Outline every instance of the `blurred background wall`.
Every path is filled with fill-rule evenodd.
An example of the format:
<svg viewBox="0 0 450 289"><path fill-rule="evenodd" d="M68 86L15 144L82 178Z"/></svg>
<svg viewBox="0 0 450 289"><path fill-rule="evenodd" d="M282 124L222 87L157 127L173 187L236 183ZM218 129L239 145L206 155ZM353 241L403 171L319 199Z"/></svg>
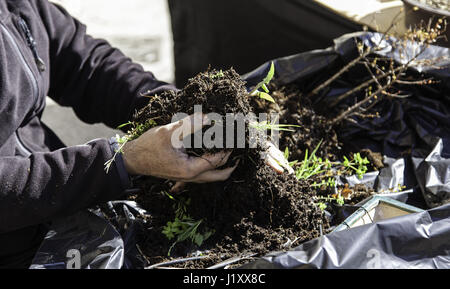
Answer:
<svg viewBox="0 0 450 289"><path fill-rule="evenodd" d="M120 49L128 56L148 70L152 71L158 79L173 83L174 79L173 43L167 0L54 0L50 1L61 5L80 21L87 25L87 32L92 36L108 40L112 45ZM66 145L72 145L81 144L93 139L114 136L117 132L101 124L89 125L78 120L71 108L61 107L48 98L47 105L43 115L43 121L57 133Z"/></svg>

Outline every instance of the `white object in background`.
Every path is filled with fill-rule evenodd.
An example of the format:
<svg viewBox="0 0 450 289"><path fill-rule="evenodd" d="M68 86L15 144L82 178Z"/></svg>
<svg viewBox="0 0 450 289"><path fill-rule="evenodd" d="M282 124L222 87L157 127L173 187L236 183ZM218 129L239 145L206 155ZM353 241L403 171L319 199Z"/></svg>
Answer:
<svg viewBox="0 0 450 289"><path fill-rule="evenodd" d="M365 1L357 0L314 0L317 2L338 14L348 19L369 27L374 30L382 32L389 27L392 21L397 14L402 13L401 9L404 7L403 1L395 0L363 0ZM405 26L402 18L405 15L401 15L396 19L401 21L396 25L395 30L400 33L405 31Z"/></svg>
<svg viewBox="0 0 450 289"><path fill-rule="evenodd" d="M87 26L87 33L95 37L106 39L114 46L120 49L128 56L138 63L144 66L145 69L153 72L158 79L172 83L174 80L174 68L173 45L170 15L168 5L166 0L119 0L115 1L105 0L52 0L52 2L62 5L67 10L75 17Z"/></svg>

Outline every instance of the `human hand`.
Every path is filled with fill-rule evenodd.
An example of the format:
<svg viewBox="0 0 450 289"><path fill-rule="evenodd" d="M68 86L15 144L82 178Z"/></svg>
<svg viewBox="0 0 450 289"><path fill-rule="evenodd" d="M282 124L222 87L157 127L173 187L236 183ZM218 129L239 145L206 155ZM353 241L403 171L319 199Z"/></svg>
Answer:
<svg viewBox="0 0 450 289"><path fill-rule="evenodd" d="M123 160L128 173L138 175L147 175L177 181L181 183L188 182L202 183L209 182L223 181L229 178L237 165L220 170L218 168L226 164L232 151L225 152L225 151L214 154L207 154L200 157L191 156L187 154L181 143L183 139L174 139L173 135L178 130L192 134L201 129L207 122L207 118L200 113L196 113L176 122L167 125L155 127L146 132L136 140L131 141L124 146L123 151ZM187 137L185 133L182 137Z"/></svg>
<svg viewBox="0 0 450 289"><path fill-rule="evenodd" d="M273 143L269 142L266 143L267 147L265 154L265 163L270 166L273 170L280 174L284 172L286 170L289 174L293 174L294 172L293 168L290 166L288 161L284 156L284 155Z"/></svg>
<svg viewBox="0 0 450 289"><path fill-rule="evenodd" d="M226 164L232 151L227 152L223 151L215 154L207 154L200 157L189 156L181 144L182 138L174 141L173 135L178 130L192 134L201 129L204 125L208 123L207 117L200 113L196 113L176 122L165 125L152 128L137 139L129 142L124 146L122 155L126 169L130 174L139 175L147 175L177 181L171 191L178 191L182 189L187 182L201 183L223 181L229 178L239 163L237 162L234 166L220 170L218 168ZM265 162L278 173L283 173L286 169L289 174L294 173L283 153L277 148L272 143L268 142L265 158ZM195 121L202 122L195 126ZM182 137L186 137L185 133Z"/></svg>

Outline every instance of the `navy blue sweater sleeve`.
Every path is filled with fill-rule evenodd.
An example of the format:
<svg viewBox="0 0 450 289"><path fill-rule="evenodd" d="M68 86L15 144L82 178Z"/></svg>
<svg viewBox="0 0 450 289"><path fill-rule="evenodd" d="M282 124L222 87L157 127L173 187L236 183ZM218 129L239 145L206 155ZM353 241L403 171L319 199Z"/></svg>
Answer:
<svg viewBox="0 0 450 289"><path fill-rule="evenodd" d="M121 197L125 190L122 184L121 177L116 169L111 168L107 175L104 170L104 163L112 158L113 154L108 139L98 139L85 144L62 149L47 153L34 153L29 158L17 157L0 157L0 182L1 186L0 195L0 233L11 231L46 222L60 216L69 215L87 207Z"/></svg>
<svg viewBox="0 0 450 289"><path fill-rule="evenodd" d="M119 50L111 46L106 40L96 39L86 34L86 27L67 13L63 8L46 1L37 1L37 7L47 31L50 43L50 88L49 95L60 104L66 106L71 106L81 120L90 123L102 122L113 128L130 120L133 113L148 101L141 93L149 91L156 93L163 90L176 89L172 85L157 80L151 72L144 71L141 65L133 62Z"/></svg>

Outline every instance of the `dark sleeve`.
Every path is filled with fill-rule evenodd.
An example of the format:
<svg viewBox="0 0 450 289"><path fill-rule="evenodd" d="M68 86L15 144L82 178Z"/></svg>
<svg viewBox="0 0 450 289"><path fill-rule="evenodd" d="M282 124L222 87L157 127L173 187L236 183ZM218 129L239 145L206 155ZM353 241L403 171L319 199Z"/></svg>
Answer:
<svg viewBox="0 0 450 289"><path fill-rule="evenodd" d="M121 163L115 161L107 174L104 169L104 164L113 157L113 153L109 141L105 139L98 139L83 145L74 146L47 153L34 153L29 158L15 157L0 157L0 233L19 229L25 227L46 222L58 217L72 214L80 210L94 205L121 197L125 190L123 179L119 174L119 170L113 167Z"/></svg>
<svg viewBox="0 0 450 289"><path fill-rule="evenodd" d="M104 40L93 38L86 34L86 27L67 13L63 8L45 1L37 1L38 9L48 33L50 44L50 87L49 96L62 105L72 107L79 118L88 123L102 122L113 128L130 120L135 110L143 106L147 101L141 94L148 91L155 93L170 89L175 89L175 87L164 82L158 81L151 72L144 71L142 66L133 62L117 49L113 48Z"/></svg>

